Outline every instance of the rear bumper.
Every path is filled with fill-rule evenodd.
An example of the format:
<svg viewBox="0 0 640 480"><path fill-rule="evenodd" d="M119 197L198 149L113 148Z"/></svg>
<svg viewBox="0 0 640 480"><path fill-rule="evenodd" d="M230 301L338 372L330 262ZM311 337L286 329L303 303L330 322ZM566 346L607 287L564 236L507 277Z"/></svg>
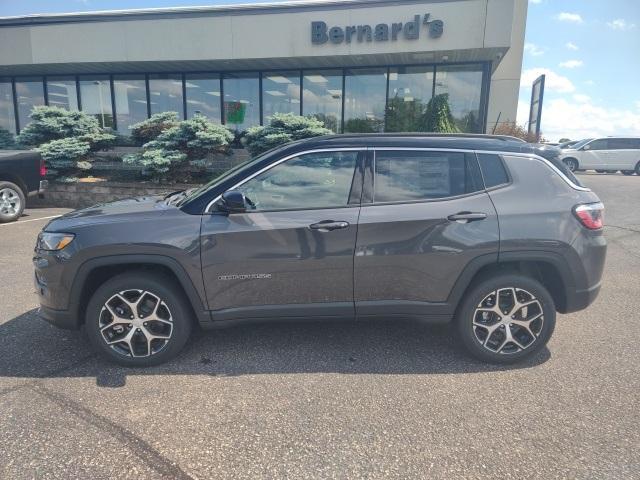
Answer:
<svg viewBox="0 0 640 480"><path fill-rule="evenodd" d="M59 328L71 330L77 330L79 327L79 323L75 317L69 310L56 310L45 306L41 306L38 311L38 316L44 320Z"/></svg>
<svg viewBox="0 0 640 480"><path fill-rule="evenodd" d="M601 284L599 283L589 288L582 290L577 290L567 293L566 304L564 311L561 313L570 313L585 309L592 303L594 302L600 292Z"/></svg>

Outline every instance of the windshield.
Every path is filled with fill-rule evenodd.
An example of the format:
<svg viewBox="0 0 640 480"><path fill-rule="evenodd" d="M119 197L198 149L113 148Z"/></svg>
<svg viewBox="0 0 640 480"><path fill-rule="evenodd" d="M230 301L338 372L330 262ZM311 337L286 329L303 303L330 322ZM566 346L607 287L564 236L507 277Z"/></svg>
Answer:
<svg viewBox="0 0 640 480"><path fill-rule="evenodd" d="M578 149L580 148L589 142L593 140L593 138L589 138L580 141L571 146L570 148L574 149Z"/></svg>

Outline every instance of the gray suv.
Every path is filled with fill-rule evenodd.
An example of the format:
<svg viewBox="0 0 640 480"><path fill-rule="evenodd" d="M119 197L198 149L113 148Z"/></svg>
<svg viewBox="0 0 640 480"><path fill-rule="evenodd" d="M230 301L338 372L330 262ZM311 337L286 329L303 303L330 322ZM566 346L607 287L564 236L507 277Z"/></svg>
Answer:
<svg viewBox="0 0 640 480"><path fill-rule="evenodd" d="M607 247L603 233L603 204L558 160L559 148L526 144L507 137L415 135L339 135L291 143L270 151L199 188L163 196L128 199L76 211L51 221L39 235L34 257L35 282L41 305L40 316L62 328L84 328L95 348L113 361L130 366L158 365L179 353L194 327L210 328L267 320L412 319L436 323L454 322L462 344L475 356L488 362L511 363L533 354L547 343L554 329L556 315L586 308L598 295Z"/></svg>

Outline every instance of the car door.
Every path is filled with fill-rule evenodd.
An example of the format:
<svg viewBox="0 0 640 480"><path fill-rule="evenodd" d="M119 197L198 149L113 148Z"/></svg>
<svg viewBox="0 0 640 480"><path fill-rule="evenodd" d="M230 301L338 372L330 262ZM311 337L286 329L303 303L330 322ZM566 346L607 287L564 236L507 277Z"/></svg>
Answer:
<svg viewBox="0 0 640 480"><path fill-rule="evenodd" d="M208 303L214 320L267 317L302 317L318 315L353 316L353 263L363 175L362 156L359 149L342 149L298 154L278 161L234 188L244 194L255 206L244 213L212 214L203 218L201 233L201 256L203 277Z"/></svg>
<svg viewBox="0 0 640 480"><path fill-rule="evenodd" d="M496 260L499 244L499 232L496 212L483 184L475 154L470 152L385 149L376 149L366 171L363 201L359 222L354 269L354 289L356 313L359 318L386 314L427 315L440 313L463 269L476 258L487 255Z"/></svg>
<svg viewBox="0 0 640 480"><path fill-rule="evenodd" d="M596 139L583 146L579 161L580 169L610 169L609 165L610 161L608 149L609 149L609 139Z"/></svg>
<svg viewBox="0 0 640 480"><path fill-rule="evenodd" d="M636 140L632 138L611 138L609 141L609 152L611 165L617 169L626 170L633 170L637 162L640 158L638 150L633 150L636 145Z"/></svg>

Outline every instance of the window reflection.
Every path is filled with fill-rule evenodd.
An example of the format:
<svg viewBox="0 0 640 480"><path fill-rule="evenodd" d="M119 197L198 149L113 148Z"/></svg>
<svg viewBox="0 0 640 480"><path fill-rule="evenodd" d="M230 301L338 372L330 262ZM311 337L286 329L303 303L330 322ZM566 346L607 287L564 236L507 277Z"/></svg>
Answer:
<svg viewBox="0 0 640 480"><path fill-rule="evenodd" d="M12 86L11 82L0 82L0 128L8 131L15 135L16 131Z"/></svg>
<svg viewBox="0 0 640 480"><path fill-rule="evenodd" d="M257 210L299 209L337 207L347 205L358 152L326 152L305 155L291 159L270 169L247 182L239 188L249 199L255 203Z"/></svg>
<svg viewBox="0 0 640 480"><path fill-rule="evenodd" d="M17 80L15 84L18 110L18 116L20 128L23 128L30 123L31 120L29 116L34 106L45 105L43 82L41 78L29 78Z"/></svg>
<svg viewBox="0 0 640 480"><path fill-rule="evenodd" d="M69 110L78 111L77 92L75 77L47 77L47 88L48 104L51 106L55 106Z"/></svg>
<svg viewBox="0 0 640 480"><path fill-rule="evenodd" d="M480 65L453 65L451 66L439 66L436 71L436 80L435 91L436 95L447 94L449 106L456 126L461 132L481 133L480 102L483 72Z"/></svg>
<svg viewBox="0 0 640 480"><path fill-rule="evenodd" d="M384 127L384 115L386 99L386 69L352 69L346 71L345 80L345 106L344 116L345 122L344 131L369 133L382 132Z"/></svg>
<svg viewBox="0 0 640 480"><path fill-rule="evenodd" d="M116 111L116 117L117 131L122 135L129 135L130 131L129 127L134 124L142 121L147 118L147 108L146 85L144 76L124 76L114 76L114 88Z"/></svg>
<svg viewBox="0 0 640 480"><path fill-rule="evenodd" d="M151 114L172 111L177 112L181 119L183 116L183 103L182 80L181 75L154 74L149 76L150 108Z"/></svg>
<svg viewBox="0 0 640 480"><path fill-rule="evenodd" d="M315 117L324 123L325 127L337 133L341 132L342 102L342 72L338 70L320 70L316 71L305 71L303 78L303 115Z"/></svg>
<svg viewBox="0 0 640 480"><path fill-rule="evenodd" d="M425 117L427 106L432 97L434 76L432 67L403 67L391 69L389 80L389 95L387 107L386 132L420 132L427 131Z"/></svg>
<svg viewBox="0 0 640 480"><path fill-rule="evenodd" d="M259 81L257 73L249 73L245 74L225 74L223 81L225 116L225 122L229 127L238 131L242 131L249 127L259 125L260 121L259 92Z"/></svg>
<svg viewBox="0 0 640 480"><path fill-rule="evenodd" d="M276 113L292 113L298 115L300 114L300 74L297 70L287 72L267 72L263 73L262 82L263 116L265 125L272 115Z"/></svg>
<svg viewBox="0 0 640 480"><path fill-rule="evenodd" d="M100 125L105 128L113 128L113 117L111 99L111 86L108 76L100 76L98 77L81 77L80 82L81 103L82 111L97 118Z"/></svg>
<svg viewBox="0 0 640 480"><path fill-rule="evenodd" d="M221 103L220 98L220 79L219 75L213 74L194 74L187 75L185 81L187 104L187 117L190 118L197 114L205 116L214 122L221 123L221 118L220 107Z"/></svg>

